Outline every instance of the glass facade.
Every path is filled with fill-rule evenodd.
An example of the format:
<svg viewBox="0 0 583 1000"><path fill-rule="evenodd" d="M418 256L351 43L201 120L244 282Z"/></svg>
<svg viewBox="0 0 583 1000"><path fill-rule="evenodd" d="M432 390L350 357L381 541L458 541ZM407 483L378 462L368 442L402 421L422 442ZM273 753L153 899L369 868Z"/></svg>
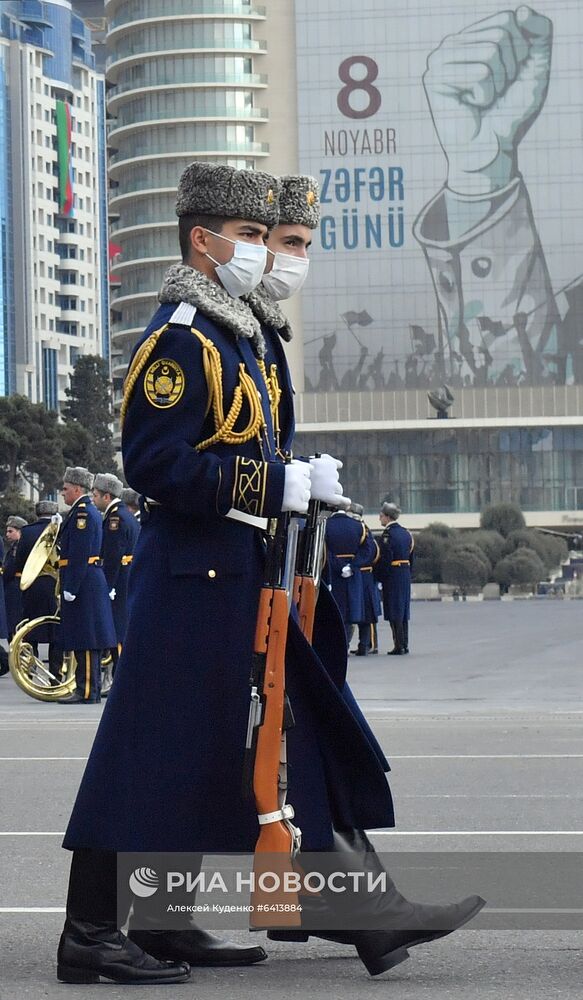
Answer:
<svg viewBox="0 0 583 1000"><path fill-rule="evenodd" d="M2 46L0 50L0 156L4 166L0 173L0 240L1 262L0 285L0 395L7 395L14 391L15 379L15 323L13 293L14 254L12 236L12 213L11 190L12 178L10 148L10 106L6 62L8 51Z"/></svg>
<svg viewBox="0 0 583 1000"><path fill-rule="evenodd" d="M58 410L58 380L57 373L58 351L53 349L43 347L42 351L43 373L43 400L48 410Z"/></svg>
<svg viewBox="0 0 583 1000"><path fill-rule="evenodd" d="M108 225L107 208L107 163L106 130L105 85L104 79L98 79L96 83L97 124L98 140L97 146L98 166L100 182L99 188L100 196L99 214L101 266L101 326L102 356L109 359L110 351L109 281Z"/></svg>
<svg viewBox="0 0 583 1000"><path fill-rule="evenodd" d="M256 141L256 121L267 117L258 98L267 81L259 71L266 46L260 36L266 10L244 0L110 0L107 9L109 30L107 63L110 169L110 203L115 243L122 247L116 277L116 295L112 301L112 329L116 374L122 374L138 329L144 328L157 305L157 294L167 265L181 257L174 206L177 182L184 169L196 156L244 168L256 168L268 151L267 145ZM133 201L132 193L148 192ZM138 302L130 300L132 295L143 296Z"/></svg>
<svg viewBox="0 0 583 1000"><path fill-rule="evenodd" d="M513 500L525 511L559 511L580 509L583 505L583 426L534 427L458 428L450 427L433 430L362 431L303 433L298 435L294 444L295 454L329 453L343 460L342 481L346 494L365 507L366 512L377 512L384 496L390 493L407 513L440 514L457 513L479 513L486 505Z"/></svg>

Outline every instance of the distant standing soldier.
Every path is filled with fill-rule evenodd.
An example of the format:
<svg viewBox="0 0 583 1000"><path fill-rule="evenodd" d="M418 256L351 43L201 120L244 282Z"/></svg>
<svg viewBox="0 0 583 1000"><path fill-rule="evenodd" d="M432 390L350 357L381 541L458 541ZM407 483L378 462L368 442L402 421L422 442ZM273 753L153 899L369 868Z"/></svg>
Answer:
<svg viewBox="0 0 583 1000"><path fill-rule="evenodd" d="M364 615L362 621L358 623L358 646L354 654L360 656L378 653L378 641L377 626L378 618L381 613L381 603L377 580L374 575L374 569L380 557L380 549L371 532L366 527L366 536L363 545L364 552L363 556L364 562L360 569L363 587L363 605Z"/></svg>
<svg viewBox="0 0 583 1000"><path fill-rule="evenodd" d="M362 522L344 511L338 511L329 517L326 523L326 543L328 554L328 569L331 591L341 613L346 633L347 643L350 643L354 623L362 621L364 617L364 603L362 575L359 571L367 554L362 545L366 536L366 527Z"/></svg>
<svg viewBox="0 0 583 1000"><path fill-rule="evenodd" d="M103 536L101 552L104 572L109 591L117 640L117 644L111 649L114 673L126 633L128 617L128 581L135 545L139 532L139 525L122 500L123 484L119 478L111 474L97 474L94 481L92 496L97 509L103 513Z"/></svg>
<svg viewBox="0 0 583 1000"><path fill-rule="evenodd" d="M94 477L87 469L80 467L68 467L65 472L62 493L64 501L71 508L62 525L59 537L60 542L61 632L60 638L63 650L74 651L77 663L76 674L76 691L70 698L58 700L60 704L96 703L101 701L101 651L116 646L116 637L107 585L101 560L102 519L90 495Z"/></svg>
<svg viewBox="0 0 583 1000"><path fill-rule="evenodd" d="M139 502L140 497L138 492L129 487L127 487L122 490L121 499L138 524L139 526L141 516Z"/></svg>
<svg viewBox="0 0 583 1000"><path fill-rule="evenodd" d="M22 593L23 617L29 620L55 615L57 611L56 582L53 574L42 571L31 585ZM58 503L50 500L41 500L35 505L36 521L23 527L16 549L15 558L16 572L21 575L28 557L37 540L50 523L52 516L58 513ZM62 652L58 643L58 631L56 625L46 624L34 630L32 644L34 653L38 656L38 643L45 643L49 644L49 667L53 676L57 679L62 663Z"/></svg>
<svg viewBox="0 0 583 1000"><path fill-rule="evenodd" d="M380 547L381 553L378 565L377 576L382 584L384 619L390 622L393 635L394 647L388 655L401 655L409 652L408 637L410 613L411 577L414 542L411 533L397 522L402 510L395 503L385 502L382 506L379 519L384 528Z"/></svg>
<svg viewBox="0 0 583 1000"><path fill-rule="evenodd" d="M4 593L9 640L11 639L18 625L24 618L22 595L20 588L20 574L17 570L15 558L17 546L21 536L21 531L28 523L24 518L12 515L7 518L6 525L6 538L8 543L3 560L3 571Z"/></svg>

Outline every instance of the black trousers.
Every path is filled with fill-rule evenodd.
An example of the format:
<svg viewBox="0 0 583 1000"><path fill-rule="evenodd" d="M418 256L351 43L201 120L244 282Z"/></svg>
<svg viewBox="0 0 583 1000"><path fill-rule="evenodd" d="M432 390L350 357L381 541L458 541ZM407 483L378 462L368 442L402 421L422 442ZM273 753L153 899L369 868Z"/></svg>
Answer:
<svg viewBox="0 0 583 1000"><path fill-rule="evenodd" d="M378 652L377 623L360 623L358 626L358 633L359 637L358 644L358 648L359 652Z"/></svg>
<svg viewBox="0 0 583 1000"><path fill-rule="evenodd" d="M76 650L73 651L77 662L76 673L76 692L81 699L90 702L99 702L101 698L101 650Z"/></svg>

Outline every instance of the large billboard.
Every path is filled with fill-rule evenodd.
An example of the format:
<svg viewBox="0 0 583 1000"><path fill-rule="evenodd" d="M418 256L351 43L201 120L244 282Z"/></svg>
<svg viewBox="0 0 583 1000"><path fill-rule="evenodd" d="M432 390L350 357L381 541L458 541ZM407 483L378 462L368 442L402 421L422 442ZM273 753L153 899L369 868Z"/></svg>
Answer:
<svg viewBox="0 0 583 1000"><path fill-rule="evenodd" d="M306 391L365 390L451 386L561 385L583 383L583 2L555 0L509 9L499 1L354 0L295 0L299 112L300 169L320 179L323 221L313 244L311 273L303 292Z"/></svg>

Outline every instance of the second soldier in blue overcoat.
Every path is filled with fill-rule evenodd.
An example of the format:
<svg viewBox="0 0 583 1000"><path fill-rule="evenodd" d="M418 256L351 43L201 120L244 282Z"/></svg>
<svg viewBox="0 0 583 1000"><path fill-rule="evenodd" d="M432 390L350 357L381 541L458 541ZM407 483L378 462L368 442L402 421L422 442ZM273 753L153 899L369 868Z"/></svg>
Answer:
<svg viewBox="0 0 583 1000"><path fill-rule="evenodd" d="M411 533L397 522L401 512L400 508L394 503L384 502L379 517L384 529L380 544L380 558L377 564L377 577L382 584L384 618L390 622L393 635L394 647L390 652L391 656L409 653L409 630L411 587L411 571L413 560L414 541Z"/></svg>
<svg viewBox="0 0 583 1000"><path fill-rule="evenodd" d="M332 594L339 608L345 626L347 642L350 642L354 624L364 620L364 591L360 568L366 555L363 545L366 535L366 527L360 520L343 511L338 511L328 518L326 525L326 543L328 559L328 574Z"/></svg>
<svg viewBox="0 0 583 1000"><path fill-rule="evenodd" d="M97 507L103 514L103 533L102 550L103 569L109 590L117 641L117 645L111 649L114 669L120 654L128 624L128 584L135 545L140 531L139 523L121 499L123 484L115 475L99 473L95 478L92 496Z"/></svg>
<svg viewBox="0 0 583 1000"><path fill-rule="evenodd" d="M59 558L61 605L60 610L61 619L59 640L63 651L74 651L77 662L76 679L76 692L66 703L94 703L100 701L101 681L101 652L115 645L116 638L107 585L102 567L101 553L102 535L102 519L90 495L94 475L80 467L69 467L65 472L62 492L65 502L70 505L70 510L62 524L59 536L60 551Z"/></svg>

